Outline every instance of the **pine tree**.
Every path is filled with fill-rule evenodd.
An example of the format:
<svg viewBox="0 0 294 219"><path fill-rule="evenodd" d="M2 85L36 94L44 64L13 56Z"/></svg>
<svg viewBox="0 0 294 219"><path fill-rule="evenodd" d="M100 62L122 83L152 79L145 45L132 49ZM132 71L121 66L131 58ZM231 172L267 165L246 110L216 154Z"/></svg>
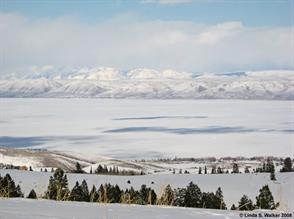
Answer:
<svg viewBox="0 0 294 219"><path fill-rule="evenodd" d="M243 195L240 200L239 203L238 210L247 210L251 211L255 208L254 207L252 200L247 197L249 196Z"/></svg>
<svg viewBox="0 0 294 219"><path fill-rule="evenodd" d="M79 162L76 162L75 170L71 172L76 173L85 173L82 169Z"/></svg>
<svg viewBox="0 0 294 219"><path fill-rule="evenodd" d="M19 185L16 186L14 181L9 174L7 174L3 177L4 178L0 177L0 197L23 197L23 192L22 194L21 189Z"/></svg>
<svg viewBox="0 0 294 219"><path fill-rule="evenodd" d="M144 184L140 186L142 187L141 188L139 192L139 196L138 198L140 199L136 200L139 202L136 204L140 204L145 205L148 201L148 189L146 185Z"/></svg>
<svg viewBox="0 0 294 219"><path fill-rule="evenodd" d="M207 208L211 209L215 208L215 203L214 198L215 200L215 196L214 194L210 192L211 193L207 192L209 193L206 192L204 192L202 193L201 204L201 208Z"/></svg>
<svg viewBox="0 0 294 219"><path fill-rule="evenodd" d="M54 173L52 178L52 175L49 180L49 184L46 192L45 193L45 198L49 199L60 200L66 200L68 195L69 195L68 185L67 176L65 175L63 170L59 168L57 168Z"/></svg>
<svg viewBox="0 0 294 219"><path fill-rule="evenodd" d="M190 182L186 189L185 200L185 206L188 207L201 207L201 203L202 195L200 188L195 184L192 182Z"/></svg>
<svg viewBox="0 0 294 219"><path fill-rule="evenodd" d="M288 158L285 158L283 168L282 167L281 172L289 172L293 171L292 165L292 161L290 157L286 157Z"/></svg>
<svg viewBox="0 0 294 219"><path fill-rule="evenodd" d="M82 188L79 184L78 180L75 185L72 189L69 195L68 200L73 201L84 201L83 199L84 197L82 196L84 196Z"/></svg>
<svg viewBox="0 0 294 219"><path fill-rule="evenodd" d="M268 186L269 185L265 185L258 191L260 192L258 196L256 198L256 207L260 209L270 209L272 210L276 208L277 206L277 204L275 204L274 199L270 190Z"/></svg>
<svg viewBox="0 0 294 219"><path fill-rule="evenodd" d="M29 199L37 199L37 196L35 191L33 190L35 189L32 189L27 197Z"/></svg>
<svg viewBox="0 0 294 219"><path fill-rule="evenodd" d="M276 173L272 172L270 174L270 180L275 181L276 179L275 174Z"/></svg>
<svg viewBox="0 0 294 219"><path fill-rule="evenodd" d="M248 173L250 172L248 167L246 165L245 169L246 170L243 172Z"/></svg>
<svg viewBox="0 0 294 219"><path fill-rule="evenodd" d="M98 202L107 203L109 202L107 195L107 188L106 184L104 185L101 184L98 190L98 196L99 194Z"/></svg>
<svg viewBox="0 0 294 219"><path fill-rule="evenodd" d="M204 170L204 174L207 174L207 167L205 166Z"/></svg>
<svg viewBox="0 0 294 219"><path fill-rule="evenodd" d="M91 202L97 202L99 198L99 195L96 189L96 188L94 184L89 194L90 199L88 200Z"/></svg>
<svg viewBox="0 0 294 219"><path fill-rule="evenodd" d="M152 189L150 189L148 193L148 203L147 204L151 205L155 205L157 201L157 196L154 190Z"/></svg>
<svg viewBox="0 0 294 219"><path fill-rule="evenodd" d="M198 174L202 174L202 169L203 168L199 167Z"/></svg>
<svg viewBox="0 0 294 219"><path fill-rule="evenodd" d="M239 167L237 163L233 163L233 168L232 173L239 173Z"/></svg>
<svg viewBox="0 0 294 219"><path fill-rule="evenodd" d="M234 204L231 206L231 210L236 210L236 208Z"/></svg>
<svg viewBox="0 0 294 219"><path fill-rule="evenodd" d="M54 200L56 199L56 195L57 193L55 184L53 176L50 176L49 181L48 188L47 186L47 191L45 193L45 198L50 199L54 199Z"/></svg>
<svg viewBox="0 0 294 219"><path fill-rule="evenodd" d="M218 175L219 174L223 174L223 171L221 167L218 167L217 170Z"/></svg>
<svg viewBox="0 0 294 219"><path fill-rule="evenodd" d="M212 174L216 174L216 166L212 166L211 173Z"/></svg>
<svg viewBox="0 0 294 219"><path fill-rule="evenodd" d="M224 201L223 194L221 188L219 187L216 192L215 195L216 199L215 200L215 204L217 209L226 209L226 205Z"/></svg>
<svg viewBox="0 0 294 219"><path fill-rule="evenodd" d="M89 192L87 183L84 179L81 184L82 196L82 201L90 202L89 201L90 199Z"/></svg>
<svg viewBox="0 0 294 219"><path fill-rule="evenodd" d="M185 201L186 189L184 188L178 188L174 190L175 197L174 200L174 205L177 206L184 207L185 205Z"/></svg>

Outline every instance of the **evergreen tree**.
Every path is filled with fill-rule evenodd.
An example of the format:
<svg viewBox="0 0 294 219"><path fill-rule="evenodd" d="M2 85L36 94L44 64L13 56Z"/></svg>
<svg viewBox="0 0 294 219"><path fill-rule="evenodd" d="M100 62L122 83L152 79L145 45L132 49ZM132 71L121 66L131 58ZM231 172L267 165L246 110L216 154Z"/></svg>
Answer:
<svg viewBox="0 0 294 219"><path fill-rule="evenodd" d="M204 174L207 174L207 167L205 166L204 170Z"/></svg>
<svg viewBox="0 0 294 219"><path fill-rule="evenodd" d="M276 173L272 172L270 174L270 180L275 181L276 179L275 174Z"/></svg>
<svg viewBox="0 0 294 219"><path fill-rule="evenodd" d="M66 197L69 195L68 184L67 176L65 175L63 170L59 168L57 168L54 173L52 178L52 175L49 180L49 184L46 192L45 193L45 198L57 200L65 200L69 197Z"/></svg>
<svg viewBox="0 0 294 219"><path fill-rule="evenodd" d="M202 195L200 188L195 184L192 182L190 182L186 189L185 200L185 206L188 207L201 207L201 203Z"/></svg>
<svg viewBox="0 0 294 219"><path fill-rule="evenodd" d="M216 174L216 166L212 166L211 173L212 174Z"/></svg>
<svg viewBox="0 0 294 219"><path fill-rule="evenodd" d="M72 189L68 198L68 200L73 201L84 201L84 196L82 188L79 184L78 180L75 185Z"/></svg>
<svg viewBox="0 0 294 219"><path fill-rule="evenodd" d="M89 194L89 198L90 196L89 201L92 202L97 202L99 198L99 195L96 189L95 185L94 184Z"/></svg>
<svg viewBox="0 0 294 219"><path fill-rule="evenodd" d="M145 205L148 201L148 190L146 185L144 184L140 186L142 187L141 188L139 192L139 199L137 201L139 202L136 204L140 204Z"/></svg>
<svg viewBox="0 0 294 219"><path fill-rule="evenodd" d="M4 178L0 177L0 197L23 197L23 192L22 194L21 189L19 185L16 186L14 181L9 174L7 174L3 177Z"/></svg>
<svg viewBox="0 0 294 219"><path fill-rule="evenodd" d="M107 195L110 203L119 203L121 198L122 192L117 184L114 186L113 186L109 184L107 186Z"/></svg>
<svg viewBox="0 0 294 219"><path fill-rule="evenodd" d="M219 174L223 174L223 171L221 167L218 167L217 170L218 175Z"/></svg>
<svg viewBox="0 0 294 219"><path fill-rule="evenodd" d="M184 207L185 205L185 201L186 189L184 188L179 188L175 190L174 191L175 196L174 201L174 205L177 206Z"/></svg>
<svg viewBox="0 0 294 219"><path fill-rule="evenodd" d="M275 171L275 167L273 162L269 157L267 160L266 167L266 171L264 172L274 173Z"/></svg>
<svg viewBox="0 0 294 219"><path fill-rule="evenodd" d="M236 208L234 204L231 206L231 210L236 210Z"/></svg>
<svg viewBox="0 0 294 219"><path fill-rule="evenodd" d="M282 170L281 168L281 172L289 172L293 171L292 165L292 161L290 157L288 157L284 160L284 164Z"/></svg>
<svg viewBox="0 0 294 219"><path fill-rule="evenodd" d="M155 205L157 201L157 196L154 190L153 189L149 189L148 196L148 204L151 205Z"/></svg>
<svg viewBox="0 0 294 219"><path fill-rule="evenodd" d="M258 196L256 198L256 207L260 209L270 209L272 210L276 208L277 206L277 204L275 204L274 199L270 190L268 186L269 185L265 185L258 191L260 192Z"/></svg>
<svg viewBox="0 0 294 219"><path fill-rule="evenodd" d="M239 203L238 210L247 210L251 211L255 208L254 207L252 200L247 197L249 196L243 195L240 200Z"/></svg>
<svg viewBox="0 0 294 219"><path fill-rule="evenodd" d="M214 193L208 192L209 193L204 192L202 193L201 206L203 208L207 208L212 209L219 208L219 206L216 206L215 196Z"/></svg>
<svg viewBox="0 0 294 219"><path fill-rule="evenodd" d="M85 173L82 169L79 162L76 162L75 171L74 169L73 173Z"/></svg>
<svg viewBox="0 0 294 219"><path fill-rule="evenodd" d="M87 183L84 179L81 184L82 196L82 201L90 202L89 201L90 199L89 192Z"/></svg>
<svg viewBox="0 0 294 219"><path fill-rule="evenodd" d="M198 174L202 174L202 169L203 168L199 167Z"/></svg>
<svg viewBox="0 0 294 219"><path fill-rule="evenodd" d="M98 196L99 194L98 202L107 203L108 203L107 190L106 185L103 185L101 184L98 190Z"/></svg>
<svg viewBox="0 0 294 219"><path fill-rule="evenodd" d="M49 181L48 187L46 192L45 193L45 198L50 199L56 199L56 195L57 193L55 184L53 176L50 176Z"/></svg>
<svg viewBox="0 0 294 219"><path fill-rule="evenodd" d="M239 173L239 167L237 163L233 163L233 168L232 173Z"/></svg>
<svg viewBox="0 0 294 219"><path fill-rule="evenodd" d="M250 172L248 167L246 165L245 169L246 170L243 172L248 173Z"/></svg>
<svg viewBox="0 0 294 219"><path fill-rule="evenodd" d="M216 199L215 200L216 208L219 209L226 209L226 205L224 201L223 194L221 188L219 187L216 192L215 195Z"/></svg>
<svg viewBox="0 0 294 219"><path fill-rule="evenodd" d="M27 197L29 199L37 199L37 196L35 191L33 190L35 189L32 189Z"/></svg>

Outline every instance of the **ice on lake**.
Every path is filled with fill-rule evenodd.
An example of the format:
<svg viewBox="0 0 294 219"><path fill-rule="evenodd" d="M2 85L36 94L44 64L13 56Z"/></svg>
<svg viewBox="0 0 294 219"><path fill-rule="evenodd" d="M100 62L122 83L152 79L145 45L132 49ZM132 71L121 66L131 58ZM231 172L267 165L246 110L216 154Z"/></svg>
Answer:
<svg viewBox="0 0 294 219"><path fill-rule="evenodd" d="M293 101L219 100L165 100L123 99L49 99L1 98L0 103L0 146L44 148L55 150L77 151L92 154L97 154L125 159L130 159L183 156L188 157L215 156L248 156L263 155L288 156L294 153L293 136L294 124Z"/></svg>

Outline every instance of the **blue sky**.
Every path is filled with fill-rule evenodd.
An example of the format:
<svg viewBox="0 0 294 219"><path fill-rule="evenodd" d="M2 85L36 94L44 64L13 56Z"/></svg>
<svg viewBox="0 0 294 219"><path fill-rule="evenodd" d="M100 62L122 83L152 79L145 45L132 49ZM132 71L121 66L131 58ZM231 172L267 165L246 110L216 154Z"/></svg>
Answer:
<svg viewBox="0 0 294 219"><path fill-rule="evenodd" d="M240 21L245 25L252 26L288 26L293 25L293 10L294 4L292 0L193 0L183 0L182 3L160 3L160 1L122 0L86 0L82 1L74 0L43 0L39 1L33 0L12 0L3 2L3 11L14 11L23 13L32 18L46 17L51 18L68 15L69 16L78 17L86 22L100 22L106 20L110 17L122 14L129 13L138 15L141 19L150 20L158 19L163 20L179 20L190 21L199 23L212 24L233 20Z"/></svg>
<svg viewBox="0 0 294 219"><path fill-rule="evenodd" d="M166 0L115 0L111 1L77 0L73 1L67 0L40 1L34 0L1 0L0 5L0 40L2 45L0 62L1 74L36 72L44 70L60 68L77 68L85 66L107 66L126 70L134 68L174 69L180 71L205 72L228 72L254 70L281 69L294 69L294 1L290 0Z"/></svg>

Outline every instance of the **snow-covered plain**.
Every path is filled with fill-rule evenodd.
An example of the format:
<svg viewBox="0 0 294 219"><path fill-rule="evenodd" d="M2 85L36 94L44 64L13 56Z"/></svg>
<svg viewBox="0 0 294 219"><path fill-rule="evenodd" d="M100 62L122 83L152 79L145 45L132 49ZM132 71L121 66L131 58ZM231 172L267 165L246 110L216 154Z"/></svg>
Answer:
<svg viewBox="0 0 294 219"><path fill-rule="evenodd" d="M174 175L160 174L137 176L118 176L102 175L80 174L67 174L69 182L69 187L73 187L76 181L80 182L84 179L86 180L91 190L92 185L94 185L98 188L102 184L106 183L117 184L124 189L129 188L132 186L136 189L140 189L141 185L144 184L154 189L158 195L161 195L166 185L169 184L174 188L185 187L192 181L200 187L202 191L209 192L215 192L218 187L221 187L223 192L225 202L229 208L233 203L237 204L243 194L245 194L254 201L259 192L259 189L264 185L268 184L274 196L276 202L280 202L279 210L294 210L294 186L294 173L276 173L277 182L271 181L269 175L269 174L260 173L258 174L202 174L176 174ZM39 196L44 194L44 192L47 188L48 183L51 173L10 170L0 170L2 176L9 172L16 183L20 185L26 196L33 188ZM130 180L130 185L126 182Z"/></svg>
<svg viewBox="0 0 294 219"><path fill-rule="evenodd" d="M68 202L60 202L45 200L12 199L0 199L0 218L3 219L67 219L78 219L82 218L93 219L211 219L220 218L229 219L240 218L240 212L236 211L201 209L155 206L124 205L122 204L104 204L90 203ZM272 213L269 210L268 213Z"/></svg>
<svg viewBox="0 0 294 219"><path fill-rule="evenodd" d="M171 70L158 71L153 69L134 69L126 72L111 68L89 68L76 69L66 72L61 72L58 70L51 72L40 72L39 74L27 75L20 77L11 76L7 78L0 79L0 97L85 97L108 98L152 98L171 99L175 98L204 99L276 99L294 99L294 71L279 70L250 72L242 72L227 74L197 73L178 72Z"/></svg>
<svg viewBox="0 0 294 219"><path fill-rule="evenodd" d="M174 100L114 99L82 99L2 98L0 102L0 146L9 147L29 147L83 153L88 159L96 155L122 159L133 159L166 157L241 156L294 156L293 142L294 108L293 101L221 100Z"/></svg>

